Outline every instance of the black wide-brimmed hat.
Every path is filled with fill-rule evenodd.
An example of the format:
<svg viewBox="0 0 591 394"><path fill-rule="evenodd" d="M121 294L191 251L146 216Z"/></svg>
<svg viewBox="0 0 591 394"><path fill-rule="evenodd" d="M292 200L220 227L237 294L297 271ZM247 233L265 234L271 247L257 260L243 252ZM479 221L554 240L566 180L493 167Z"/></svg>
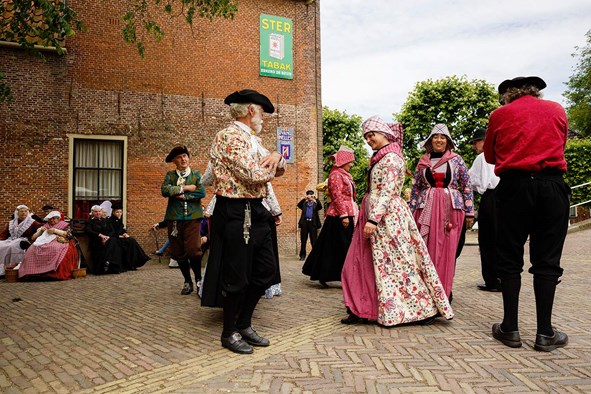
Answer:
<svg viewBox="0 0 591 394"><path fill-rule="evenodd" d="M269 113L274 113L274 107L270 100L264 95L257 92L257 91L249 89L245 89L243 90L234 92L226 97L224 101L225 104L229 105L233 103L251 103L259 105L263 108L264 112Z"/></svg>
<svg viewBox="0 0 591 394"><path fill-rule="evenodd" d="M472 142L475 142L480 140L484 140L486 135L486 129L482 128L479 128L475 130L475 131L472 138Z"/></svg>
<svg viewBox="0 0 591 394"><path fill-rule="evenodd" d="M516 77L512 79L503 81L498 87L498 91L501 95L505 93L509 88L514 87L520 87L526 85L532 85L536 87L540 90L544 89L547 85L542 79L536 76L523 77L519 76L521 77Z"/></svg>
<svg viewBox="0 0 591 394"><path fill-rule="evenodd" d="M181 154L185 153L189 156L191 155L190 154L186 146L177 146L172 149L168 155L165 160L165 162L170 163L177 156Z"/></svg>

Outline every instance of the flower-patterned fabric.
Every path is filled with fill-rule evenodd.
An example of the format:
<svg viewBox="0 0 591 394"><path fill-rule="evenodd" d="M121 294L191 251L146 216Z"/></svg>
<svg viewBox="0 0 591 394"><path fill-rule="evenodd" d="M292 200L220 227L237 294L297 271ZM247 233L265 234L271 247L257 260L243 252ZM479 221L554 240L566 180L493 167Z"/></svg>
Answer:
<svg viewBox="0 0 591 394"><path fill-rule="evenodd" d="M367 218L379 219L376 230L370 238L378 304L377 323L387 326L423 320L440 312L443 317L449 319L453 318L453 312L428 252L427 248L418 230L407 204L400 195L403 186L406 167L403 159L397 154L392 152L387 154L373 166L370 176L370 188L363 205ZM365 295L356 294L357 289L346 289L355 299L364 299ZM344 293L345 287L355 282L350 280L343 280ZM363 231L364 222L357 225L357 231ZM345 271L351 268L346 262L343 277L347 276ZM351 273L364 267L356 267ZM354 256L346 256L348 260Z"/></svg>

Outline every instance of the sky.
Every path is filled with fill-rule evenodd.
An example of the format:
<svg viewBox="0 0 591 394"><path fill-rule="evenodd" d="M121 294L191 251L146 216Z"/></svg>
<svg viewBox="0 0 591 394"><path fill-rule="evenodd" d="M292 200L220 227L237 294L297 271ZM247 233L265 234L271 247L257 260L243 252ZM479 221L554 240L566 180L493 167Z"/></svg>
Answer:
<svg viewBox="0 0 591 394"><path fill-rule="evenodd" d="M329 0L320 0L322 89L322 101L324 106L364 118L378 114L388 121L392 120L392 114L400 111L408 95L419 81L440 79L451 75L464 76L469 80L482 79L497 87L500 82L518 76L536 75L544 79L548 86L543 92L545 98L566 104L562 94L577 62L572 56L576 46L585 46L585 33L591 29L591 0Z"/></svg>

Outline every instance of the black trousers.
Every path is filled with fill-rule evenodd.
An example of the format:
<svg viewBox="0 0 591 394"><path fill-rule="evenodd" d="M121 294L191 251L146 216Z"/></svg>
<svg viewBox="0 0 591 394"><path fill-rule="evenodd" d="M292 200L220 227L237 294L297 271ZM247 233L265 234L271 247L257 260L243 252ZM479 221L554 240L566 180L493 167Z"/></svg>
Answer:
<svg viewBox="0 0 591 394"><path fill-rule="evenodd" d="M306 257L306 249L308 237L310 240L311 245L313 249L317 239L317 232L318 232L317 228L313 226L313 220L304 220L301 228L300 229L300 236L301 244L299 256L302 257Z"/></svg>
<svg viewBox="0 0 591 394"><path fill-rule="evenodd" d="M497 234L497 208L496 193L495 189L488 189L481 197L478 213L478 242L480 251L481 267L482 276L486 286L498 288L498 278L496 256Z"/></svg>
<svg viewBox="0 0 591 394"><path fill-rule="evenodd" d="M524 260L524 244L530 236L530 256L531 266L529 270L535 277L555 280L562 275L563 270L560 266L560 260L568 226L570 188L564 182L562 174L532 174L512 171L501 175L500 182L496 189L498 226L497 239L497 269L500 278L518 277L523 270Z"/></svg>

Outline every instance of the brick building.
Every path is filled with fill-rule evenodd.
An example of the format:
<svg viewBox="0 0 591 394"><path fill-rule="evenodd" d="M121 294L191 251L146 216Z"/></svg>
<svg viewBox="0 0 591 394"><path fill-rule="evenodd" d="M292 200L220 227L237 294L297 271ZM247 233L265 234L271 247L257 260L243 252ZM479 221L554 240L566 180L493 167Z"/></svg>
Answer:
<svg viewBox="0 0 591 394"><path fill-rule="evenodd" d="M264 145L270 149L277 145L276 127L293 128L293 163L288 165L286 176L273 181L284 214L282 225L278 228L280 248L283 253L294 253L296 249L297 214L294 206L308 188L313 188L321 175L322 145L321 131L319 6L317 2L296 0L240 0L237 16L232 20L196 19L192 29L180 18L161 17L160 22L167 35L159 42L148 41L145 60L140 57L134 47L123 42L121 30L125 2L70 0L69 4L89 29L66 41L67 55L61 56L48 50L45 63L9 43L0 43L0 67L12 89L14 101L0 104L0 163L1 193L0 216L5 223L16 206L23 203L39 214L43 205L50 204L76 218L86 218L91 205L104 200L123 201L124 218L130 231L147 250L154 250L154 242L148 232L152 224L162 220L166 204L160 193L160 186L166 171L173 168L163 160L174 144L186 144L193 155L191 166L204 172L213 135L230 122L223 100L228 93L245 88L255 89L269 96L277 109L275 114L265 118ZM293 46L293 79L260 76L259 42L262 14L291 19ZM204 205L210 200L212 191L209 187Z"/></svg>

